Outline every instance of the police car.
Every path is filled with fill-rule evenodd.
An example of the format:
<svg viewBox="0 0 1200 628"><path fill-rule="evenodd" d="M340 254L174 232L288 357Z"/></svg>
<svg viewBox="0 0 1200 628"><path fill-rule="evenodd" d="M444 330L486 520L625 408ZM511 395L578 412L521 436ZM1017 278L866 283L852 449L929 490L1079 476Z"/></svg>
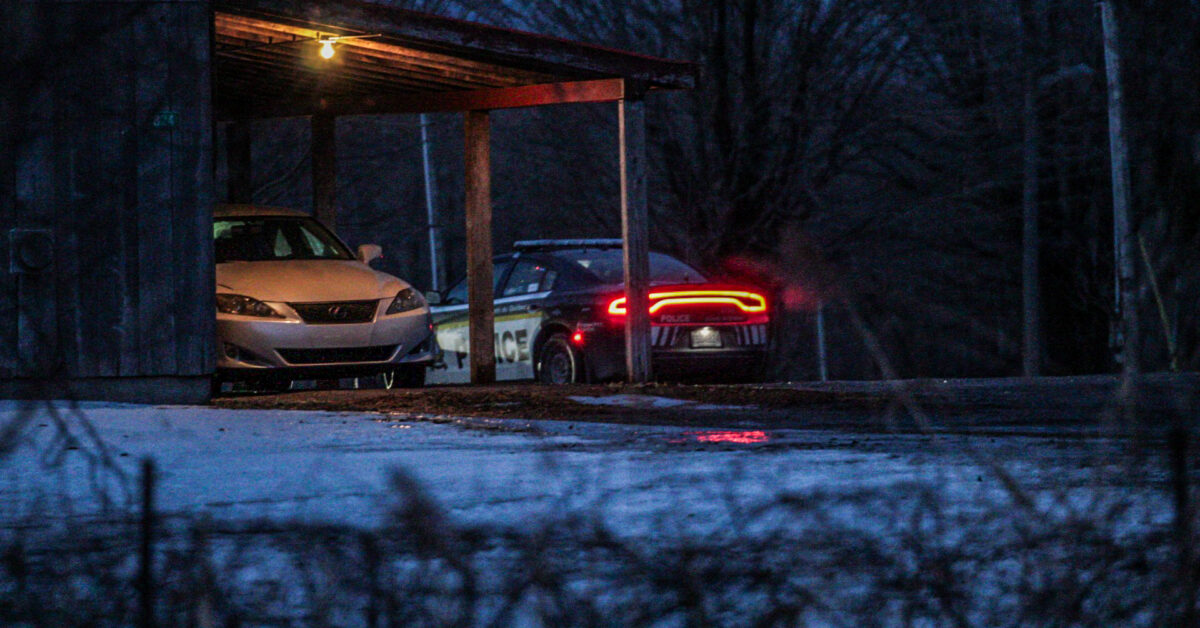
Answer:
<svg viewBox="0 0 1200 628"><path fill-rule="evenodd" d="M534 379L553 384L618 380L625 376L624 337L626 311L622 240L527 240L514 244L514 252L494 259L495 360L498 380ZM749 288L710 282L701 272L670 256L652 252L649 259L652 366L656 378L753 379L762 368L767 346L768 305L763 293ZM430 294L438 345L442 348L445 368L428 372L428 383L464 383L470 380L467 286L465 278L443 294Z"/></svg>

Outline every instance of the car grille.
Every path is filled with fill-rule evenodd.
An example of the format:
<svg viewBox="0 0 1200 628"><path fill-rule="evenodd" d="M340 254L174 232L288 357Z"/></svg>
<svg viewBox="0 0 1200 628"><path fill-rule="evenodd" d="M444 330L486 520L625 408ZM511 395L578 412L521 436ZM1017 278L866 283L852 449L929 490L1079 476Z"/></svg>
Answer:
<svg viewBox="0 0 1200 628"><path fill-rule="evenodd" d="M349 324L373 322L378 305L378 300L364 301L337 302L325 303L295 303L289 304L307 324Z"/></svg>
<svg viewBox="0 0 1200 628"><path fill-rule="evenodd" d="M281 357L290 364L301 365L336 363L382 362L390 359L397 349L398 345L348 348L302 349L276 349Z"/></svg>

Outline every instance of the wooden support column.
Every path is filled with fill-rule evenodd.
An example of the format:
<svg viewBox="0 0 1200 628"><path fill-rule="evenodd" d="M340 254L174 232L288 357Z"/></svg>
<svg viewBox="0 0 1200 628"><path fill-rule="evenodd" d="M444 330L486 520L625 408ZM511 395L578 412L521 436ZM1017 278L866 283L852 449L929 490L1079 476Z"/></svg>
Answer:
<svg viewBox="0 0 1200 628"><path fill-rule="evenodd" d="M470 111L466 113L465 132L465 165L466 235L468 286L469 335L471 382L477 385L494 383L496 378L494 342L492 217L490 167L490 114L486 111Z"/></svg>
<svg viewBox="0 0 1200 628"><path fill-rule="evenodd" d="M251 204L253 200L252 167L252 135L249 121L231 122L226 129L227 201L234 204Z"/></svg>
<svg viewBox="0 0 1200 628"><path fill-rule="evenodd" d="M337 232L337 166L336 117L325 114L318 114L311 117L311 159L313 190L313 207L315 217L333 231Z"/></svg>
<svg viewBox="0 0 1200 628"><path fill-rule="evenodd" d="M624 271L627 302L626 331L626 363L628 382L643 383L652 379L650 356L649 279L649 238L647 202L645 104L639 97L619 101L620 168L622 224L624 245Z"/></svg>
<svg viewBox="0 0 1200 628"><path fill-rule="evenodd" d="M1135 255L1137 237L1130 217L1132 188L1122 75L1120 35L1116 12L1111 0L1100 1L1108 85L1108 106L1113 204L1114 263L1116 330L1114 341L1115 359L1122 367L1122 374L1128 380L1139 373L1139 341L1137 267Z"/></svg>

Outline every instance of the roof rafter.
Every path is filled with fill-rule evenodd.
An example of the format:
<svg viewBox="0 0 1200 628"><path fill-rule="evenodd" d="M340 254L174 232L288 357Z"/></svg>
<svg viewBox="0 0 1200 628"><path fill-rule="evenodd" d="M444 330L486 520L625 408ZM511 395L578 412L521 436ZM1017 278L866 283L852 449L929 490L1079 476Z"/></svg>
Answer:
<svg viewBox="0 0 1200 628"><path fill-rule="evenodd" d="M694 64L653 58L597 46L388 7L358 0L327 0L305 3L292 0L214 0L215 58L218 117L225 120L304 116L320 113L338 115L484 110L579 102L604 102L640 95L646 89L691 89L696 82L697 68ZM371 34L371 38L339 42L335 59L320 59L316 42L320 36L353 36Z"/></svg>

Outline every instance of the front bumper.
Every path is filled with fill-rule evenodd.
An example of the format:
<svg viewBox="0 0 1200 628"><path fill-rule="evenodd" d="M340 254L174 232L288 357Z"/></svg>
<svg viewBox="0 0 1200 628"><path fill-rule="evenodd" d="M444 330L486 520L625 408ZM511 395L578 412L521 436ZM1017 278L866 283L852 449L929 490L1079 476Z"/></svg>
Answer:
<svg viewBox="0 0 1200 628"><path fill-rule="evenodd" d="M437 346L431 328L431 319L427 310L417 310L389 316L382 315L388 300L383 300L374 322L349 324L308 324L290 311L284 320L221 314L217 314L217 369L219 377L229 380L260 379L295 379L364 376L382 372L403 364L432 364L437 353ZM286 305L272 304L277 310L287 311Z"/></svg>

